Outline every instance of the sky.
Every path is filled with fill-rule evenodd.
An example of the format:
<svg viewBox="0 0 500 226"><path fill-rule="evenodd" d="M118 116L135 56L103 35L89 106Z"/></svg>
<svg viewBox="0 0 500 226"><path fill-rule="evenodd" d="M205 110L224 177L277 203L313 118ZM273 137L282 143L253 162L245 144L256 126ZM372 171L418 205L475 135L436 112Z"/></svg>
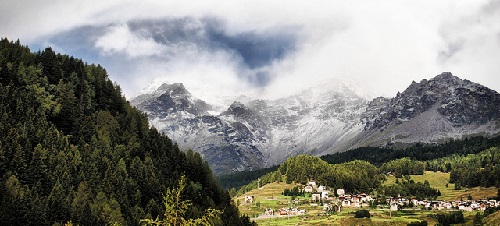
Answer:
<svg viewBox="0 0 500 226"><path fill-rule="evenodd" d="M127 99L156 88L163 82L182 83L197 97L208 100L243 95L252 97L273 99L293 94L318 83L345 81L356 86L369 97L382 96L391 97L405 89L412 82L431 78L447 70L458 77L482 84L500 92L500 0L435 0L321 1L262 0L246 1L237 0L217 1L197 0L120 1L116 0L104 1L49 0L45 1L11 0L0 0L0 36L13 40L18 39L34 51L50 46L55 51L80 58L89 63L101 64L106 68L110 78L120 85Z"/></svg>

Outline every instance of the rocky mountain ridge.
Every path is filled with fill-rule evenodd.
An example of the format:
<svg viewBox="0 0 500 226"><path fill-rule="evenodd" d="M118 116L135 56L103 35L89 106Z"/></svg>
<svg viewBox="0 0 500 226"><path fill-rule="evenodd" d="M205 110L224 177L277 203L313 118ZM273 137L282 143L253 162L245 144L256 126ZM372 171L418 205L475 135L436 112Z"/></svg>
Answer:
<svg viewBox="0 0 500 226"><path fill-rule="evenodd" d="M348 85L341 82L320 85L303 91L298 94L276 100L252 100L244 102L235 101L223 112L216 114L212 112L213 106L191 95L182 84L163 84L154 92L141 95L131 100L131 104L148 113L151 122L156 128L165 133L185 149L192 149L201 153L211 166L215 173L225 173L269 166L280 163L289 157L304 153L318 155L341 151L360 146L378 146L396 143L435 142L443 139L456 138L473 134L491 135L499 132L500 107L500 96L497 92L475 83L457 77L445 72L429 80L423 80L419 83L414 82L403 92L398 94L393 98L378 97L370 101L364 98Z"/></svg>
<svg viewBox="0 0 500 226"><path fill-rule="evenodd" d="M424 79L420 83L414 82L403 92L390 99L384 98L377 98L370 102L362 119L365 124L364 131L356 138L358 142L356 146L373 145L377 146L389 143L413 143L417 142L430 143L437 142L452 138L457 139L471 135L483 135L490 136L499 132L500 106L500 96L497 92L479 84L453 76L450 72L444 72L429 80Z"/></svg>

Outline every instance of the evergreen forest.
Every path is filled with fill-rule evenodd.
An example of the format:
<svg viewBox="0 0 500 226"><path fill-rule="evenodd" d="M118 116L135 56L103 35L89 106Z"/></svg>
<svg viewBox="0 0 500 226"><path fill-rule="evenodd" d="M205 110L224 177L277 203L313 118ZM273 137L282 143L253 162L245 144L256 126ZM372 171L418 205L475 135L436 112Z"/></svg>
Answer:
<svg viewBox="0 0 500 226"><path fill-rule="evenodd" d="M183 152L165 135L150 127L146 115L130 105L122 94L119 86L110 80L105 69L101 65L88 64L77 58L56 53L50 47L35 53L19 42L1 38L0 45L0 220L2 225L136 225L148 223L168 223L171 218L165 217L174 214L185 223L212 225L252 225L248 217L240 216L227 191L219 185L207 163L194 151ZM181 225L178 220L171 225Z"/></svg>

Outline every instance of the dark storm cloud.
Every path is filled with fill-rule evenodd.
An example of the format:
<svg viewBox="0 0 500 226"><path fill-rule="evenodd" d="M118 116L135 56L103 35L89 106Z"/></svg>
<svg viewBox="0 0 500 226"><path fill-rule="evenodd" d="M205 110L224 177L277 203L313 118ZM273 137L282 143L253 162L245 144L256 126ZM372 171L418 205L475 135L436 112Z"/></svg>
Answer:
<svg viewBox="0 0 500 226"><path fill-rule="evenodd" d="M127 58L127 51L110 51L106 54L102 54L102 50L96 47L96 40L105 35L118 24L113 24L77 27L48 37L43 37L46 41L34 47L42 49L51 45L55 50L71 55L77 55L87 61L92 62L98 62L106 66L111 71L125 76L134 63L148 60L167 61L174 61L178 58L185 57L183 51L194 49L199 52L211 52L222 51L231 56L238 66L238 75L242 81L245 81L254 86L261 87L266 86L271 80L271 74L265 69L276 61L280 61L295 50L296 37L295 33L289 31L293 28L281 28L270 31L258 32L250 31L240 32L232 34L227 31L225 23L221 20L214 18L204 18L185 17L181 18L150 19L146 20L132 20L127 22L126 26L132 35L153 41L161 47L175 50L164 51L159 54L148 55L146 50L145 54L133 54ZM198 53L191 53L190 58L198 58ZM111 40L119 43L119 36ZM133 48L132 44L127 43L126 48ZM120 78L122 82L127 78Z"/></svg>
<svg viewBox="0 0 500 226"><path fill-rule="evenodd" d="M296 35L284 28L259 33L250 31L233 34L228 33L226 29L223 21L213 18L203 18L201 19L189 17L183 18L175 18L159 20L149 20L131 21L128 24L132 32L151 37L158 43L166 45L183 45L187 43L192 43L209 50L222 49L231 53L240 58L244 68L249 69L257 69L269 65L274 61L283 59L289 53L295 51ZM267 79L261 79L263 73L255 73L259 81L264 81Z"/></svg>

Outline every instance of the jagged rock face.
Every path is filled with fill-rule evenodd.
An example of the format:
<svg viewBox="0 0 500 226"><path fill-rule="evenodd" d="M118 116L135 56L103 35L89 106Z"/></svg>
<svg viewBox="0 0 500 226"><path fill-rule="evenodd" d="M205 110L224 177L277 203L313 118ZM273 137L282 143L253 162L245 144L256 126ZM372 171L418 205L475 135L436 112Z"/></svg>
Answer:
<svg viewBox="0 0 500 226"><path fill-rule="evenodd" d="M198 116L206 113L213 108L203 101L193 97L185 88L183 84L179 83L172 84L164 84L157 89L153 94L144 94L137 97L132 100L131 103L141 109L149 113L151 117L157 117L164 118L178 112L186 112L192 115Z"/></svg>
<svg viewBox="0 0 500 226"><path fill-rule="evenodd" d="M131 104L148 113L151 124L177 142L181 148L197 151L207 160L216 174L259 168L281 163L289 157L301 154L321 155L350 149L361 146L379 146L394 142L400 143L433 142L475 134L492 135L500 133L500 95L496 92L478 84L454 76L450 73L442 73L434 78L418 83L414 82L403 92L392 98L379 97L369 102L344 83L332 83L320 85L288 97L275 100L248 100L240 102L236 101L223 112L214 114L214 107L191 95L182 84L163 84L155 92L141 95L131 100Z"/></svg>
<svg viewBox="0 0 500 226"><path fill-rule="evenodd" d="M457 77L448 72L445 72L428 81L423 79L420 83L413 82L403 93L398 93L396 97L388 101L376 99L369 104L366 117L367 119L365 130L379 129L383 128L392 123L401 123L406 122L438 104L437 111L456 126L462 126L468 124L483 124L495 119L500 118L500 95L495 91L478 84Z"/></svg>
<svg viewBox="0 0 500 226"><path fill-rule="evenodd" d="M429 80L423 80L419 83L414 82L403 92L390 99L378 98L369 103L367 109L362 118L365 125L363 131L350 143L351 147L368 146L378 146L390 144L411 144L417 142L428 143L441 142L451 138L458 139L472 135L482 135L491 136L500 134L500 95L495 91L478 84L453 76L450 72L445 72Z"/></svg>
<svg viewBox="0 0 500 226"><path fill-rule="evenodd" d="M325 152L336 142L348 134L357 134L362 128L359 118L368 101L360 97L346 86L341 84L332 84L328 86L316 87L293 96L273 101L263 100L253 100L246 103L235 102L219 115L210 115L209 110L213 107L194 97L180 84L164 84L153 93L140 95L130 102L148 114L152 125L169 136L183 148L198 151L208 161L215 173L226 173L234 171L253 169L280 163L291 156L303 153L317 154Z"/></svg>

